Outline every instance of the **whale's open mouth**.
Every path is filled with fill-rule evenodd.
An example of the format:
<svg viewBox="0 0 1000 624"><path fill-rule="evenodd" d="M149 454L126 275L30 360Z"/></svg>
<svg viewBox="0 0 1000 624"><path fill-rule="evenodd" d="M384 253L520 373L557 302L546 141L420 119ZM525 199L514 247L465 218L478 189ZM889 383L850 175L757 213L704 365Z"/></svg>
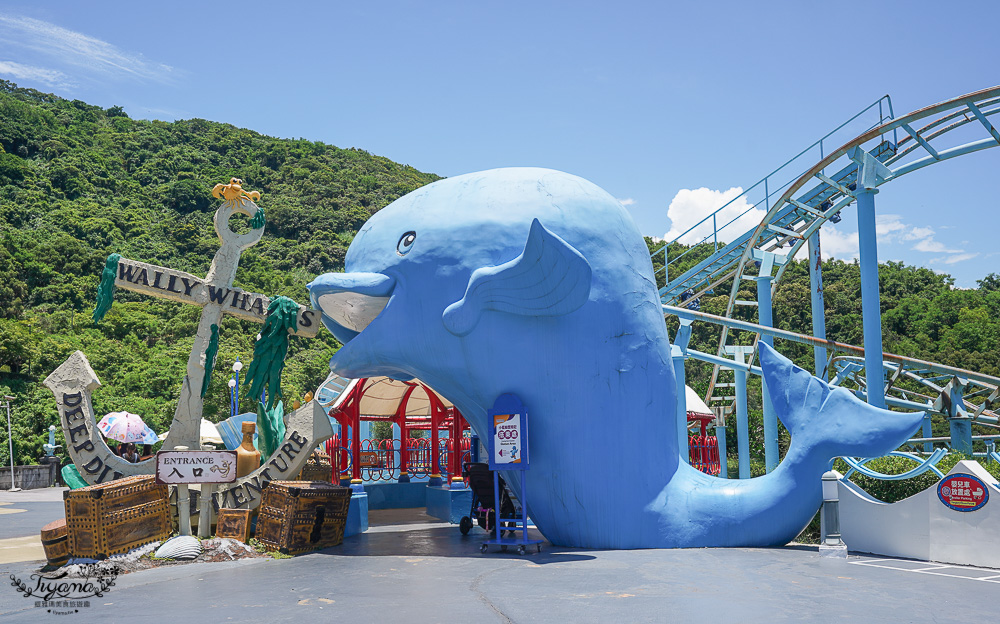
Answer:
<svg viewBox="0 0 1000 624"><path fill-rule="evenodd" d="M354 332L360 332L378 316L389 301L389 297L373 297L351 292L340 292L321 295L317 300L317 304L330 320Z"/></svg>
<svg viewBox="0 0 1000 624"><path fill-rule="evenodd" d="M343 274L326 274L319 277L307 286L313 306L323 311L323 322L338 339L345 344L354 338L382 313L389 301L395 286L395 279L378 273L347 273Z"/></svg>

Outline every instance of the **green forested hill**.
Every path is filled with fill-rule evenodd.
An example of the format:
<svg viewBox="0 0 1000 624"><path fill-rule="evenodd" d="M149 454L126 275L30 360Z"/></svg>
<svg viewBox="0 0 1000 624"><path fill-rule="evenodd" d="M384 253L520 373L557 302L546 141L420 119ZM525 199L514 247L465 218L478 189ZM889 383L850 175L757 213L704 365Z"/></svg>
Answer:
<svg viewBox="0 0 1000 624"><path fill-rule="evenodd" d="M339 148L312 141L276 139L225 124L196 119L172 123L130 120L119 107L105 109L0 82L0 393L14 395L15 462L32 464L40 454L49 424L58 424L54 398L40 382L74 350L83 349L104 385L93 394L96 414L124 409L141 415L160 432L169 426L201 310L119 290L112 309L99 325L91 321L95 292L103 262L110 253L204 275L219 244L210 220L219 203L209 192L214 185L239 176L248 190L258 190L268 219L263 240L243 255L236 282L241 288L271 296L286 295L306 304L305 284L317 274L339 268L355 231L370 215L399 196L439 178L360 150ZM881 266L885 350L1000 376L1000 277L990 272L975 290L954 290L950 276L892 262ZM828 338L862 345L859 271L855 264L829 260L824 266ZM216 367L206 398L206 416L216 421L229 415L227 379L236 356L248 364L259 325L225 317ZM337 342L323 329L317 339L292 338L283 381L286 400L297 399L323 379ZM776 324L783 329L811 333L807 266L800 261L788 269L774 296ZM714 353L718 334L712 326L696 323L692 347ZM702 300L703 311L722 314L729 284ZM812 349L780 342L780 349L811 370ZM687 383L703 391L710 369L691 362ZM680 272L711 252L711 246L688 253ZM0 466L9 462L6 444L0 444ZM752 321L756 311L746 307L739 312ZM671 258L684 249L671 247ZM243 411L254 407L244 399Z"/></svg>
<svg viewBox="0 0 1000 624"><path fill-rule="evenodd" d="M48 425L57 423L56 403L40 381L74 350L83 349L104 385L93 394L97 414L124 409L140 414L159 432L169 426L200 312L198 308L119 291L107 317L97 326L90 319L99 274L109 253L204 275L219 244L211 218L220 203L210 195L214 184L242 177L246 190L259 190L268 221L262 241L243 254L236 285L268 296L285 295L307 304L305 284L318 274L340 268L354 233L370 215L401 195L439 178L357 149L342 149L319 142L277 139L226 124L196 119L172 123L132 120L118 107L105 109L0 82L0 391L18 397L14 404L15 461L31 464L41 452ZM227 382L236 356L248 364L259 325L227 317L223 323L216 371L207 395L206 415L214 421L229 415ZM324 329L316 339L293 338L284 377L285 398L298 398L322 380L337 342ZM8 461L6 443L0 451L0 465Z"/></svg>

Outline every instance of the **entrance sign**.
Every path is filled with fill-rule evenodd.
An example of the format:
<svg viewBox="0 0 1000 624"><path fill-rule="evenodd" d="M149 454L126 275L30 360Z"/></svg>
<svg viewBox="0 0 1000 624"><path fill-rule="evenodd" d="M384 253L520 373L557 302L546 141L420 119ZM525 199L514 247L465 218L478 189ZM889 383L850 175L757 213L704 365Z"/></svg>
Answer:
<svg viewBox="0 0 1000 624"><path fill-rule="evenodd" d="M161 451L156 454L156 480L157 484L230 483L236 480L236 451L222 450L205 451L199 450L190 451Z"/></svg>
<svg viewBox="0 0 1000 624"><path fill-rule="evenodd" d="M939 482L937 490L939 500L946 506L956 511L965 512L975 511L985 506L989 499L989 489L982 480L970 474L956 473L948 476Z"/></svg>

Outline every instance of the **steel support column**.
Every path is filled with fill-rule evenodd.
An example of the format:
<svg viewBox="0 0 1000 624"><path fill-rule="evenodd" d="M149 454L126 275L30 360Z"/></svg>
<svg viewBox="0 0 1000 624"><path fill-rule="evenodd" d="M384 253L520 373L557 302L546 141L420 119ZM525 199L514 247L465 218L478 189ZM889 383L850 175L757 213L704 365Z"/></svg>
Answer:
<svg viewBox="0 0 1000 624"><path fill-rule="evenodd" d="M930 413L927 413L923 419L922 428L922 437L929 438L933 436L932 425L932 417ZM923 451L930 454L933 450L933 442L925 442L923 445Z"/></svg>
<svg viewBox="0 0 1000 624"><path fill-rule="evenodd" d="M877 189L863 189L859 187L856 196L858 215L863 330L865 355L865 368L868 404L885 409L882 335L876 233L875 205L874 196L878 193Z"/></svg>
<svg viewBox="0 0 1000 624"><path fill-rule="evenodd" d="M726 427L718 425L715 428L715 436L716 434L720 463L720 469L719 478L728 478L728 465L726 449Z"/></svg>
<svg viewBox="0 0 1000 624"><path fill-rule="evenodd" d="M967 416L965 417L949 418L951 445L952 450L960 452L972 458L973 452L971 418Z"/></svg>
<svg viewBox="0 0 1000 624"><path fill-rule="evenodd" d="M734 362L728 366L733 368L735 379L735 394L737 429L739 479L751 478L749 447L747 388L747 377L750 366L746 364L746 358L753 353L755 347L740 345L738 346L725 346L725 352L734 357Z"/></svg>
<svg viewBox="0 0 1000 624"><path fill-rule="evenodd" d="M765 449L765 469L768 473L778 466L779 461L777 417L769 397L769 392L765 381L762 376L761 381L762 388L763 430ZM758 316L760 325L773 327L773 311L771 295L771 287L773 279L769 274L765 276L756 277L758 304ZM773 347L773 337L761 334L760 340Z"/></svg>
<svg viewBox="0 0 1000 624"><path fill-rule="evenodd" d="M737 426L738 452L739 479L747 479L751 477L750 467L747 399L747 370L740 368L734 369L736 388L735 386Z"/></svg>
<svg viewBox="0 0 1000 624"><path fill-rule="evenodd" d="M685 370L684 366L685 356L677 344L671 346L676 383L676 409L675 414L679 459L685 463L690 463L689 439L687 425Z"/></svg>
<svg viewBox="0 0 1000 624"><path fill-rule="evenodd" d="M820 243L820 234L817 230L808 240L809 256L809 268L811 292L812 332L814 337L825 340L825 305L823 293L822 266L822 257ZM827 352L825 347L819 346L814 346L815 374L820 379L827 379L826 370Z"/></svg>

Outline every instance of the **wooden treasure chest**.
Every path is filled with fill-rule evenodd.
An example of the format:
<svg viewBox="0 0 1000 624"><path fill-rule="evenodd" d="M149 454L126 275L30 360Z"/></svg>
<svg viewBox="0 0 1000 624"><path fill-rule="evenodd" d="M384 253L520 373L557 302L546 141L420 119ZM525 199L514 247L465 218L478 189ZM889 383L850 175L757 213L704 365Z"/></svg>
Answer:
<svg viewBox="0 0 1000 624"><path fill-rule="evenodd" d="M246 509L219 508L218 513L216 535L217 538L229 538L236 539L245 543L249 541L251 526L251 516L252 510Z"/></svg>
<svg viewBox="0 0 1000 624"><path fill-rule="evenodd" d="M290 481L271 481L264 490L256 530L256 539L269 548L287 554L295 554L337 545L343 540L351 493L350 488L332 485L328 482Z"/></svg>
<svg viewBox="0 0 1000 624"><path fill-rule="evenodd" d="M69 552L71 556L103 559L111 555L124 553L139 546L166 539L171 533L170 511L167 485L156 484L154 475L140 475L64 492L64 502L68 532Z"/></svg>
<svg viewBox="0 0 1000 624"><path fill-rule="evenodd" d="M331 462L330 456L324 452L317 449L313 451L299 476L299 480L304 481L320 481L331 482L333 470Z"/></svg>

